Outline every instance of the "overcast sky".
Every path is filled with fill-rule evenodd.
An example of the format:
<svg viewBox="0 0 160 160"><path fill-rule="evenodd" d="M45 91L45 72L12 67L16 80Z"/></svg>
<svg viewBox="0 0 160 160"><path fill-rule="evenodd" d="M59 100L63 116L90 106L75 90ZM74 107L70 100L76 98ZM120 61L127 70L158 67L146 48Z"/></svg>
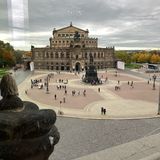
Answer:
<svg viewBox="0 0 160 160"><path fill-rule="evenodd" d="M49 37L51 37L53 28L59 29L70 25L70 21L75 26L84 30L89 29L89 37L94 37L99 39L99 47L114 46L118 49L126 48L126 49L130 48L135 49L140 48L160 48L160 0L0 0L0 40L11 43L15 49L25 49L30 50L30 46L33 45L37 47L49 45Z"/></svg>

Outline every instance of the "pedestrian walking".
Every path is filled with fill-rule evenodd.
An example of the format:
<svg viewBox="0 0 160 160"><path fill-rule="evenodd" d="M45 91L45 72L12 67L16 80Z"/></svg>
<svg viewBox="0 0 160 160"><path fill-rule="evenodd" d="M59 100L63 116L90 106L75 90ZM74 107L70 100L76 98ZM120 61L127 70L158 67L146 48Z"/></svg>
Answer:
<svg viewBox="0 0 160 160"><path fill-rule="evenodd" d="M105 114L104 113L104 109L105 108L101 107L101 115Z"/></svg>
<svg viewBox="0 0 160 160"><path fill-rule="evenodd" d="M108 81L108 77L106 77L105 80L106 83Z"/></svg>
<svg viewBox="0 0 160 160"><path fill-rule="evenodd" d="M67 102L66 101L65 97L63 97L63 103Z"/></svg>
<svg viewBox="0 0 160 160"><path fill-rule="evenodd" d="M104 115L106 115L106 108L104 108L103 111Z"/></svg>
<svg viewBox="0 0 160 160"><path fill-rule="evenodd" d="M54 97L56 101L57 98L57 95L55 93Z"/></svg>
<svg viewBox="0 0 160 160"><path fill-rule="evenodd" d="M67 95L67 90L65 90L65 95Z"/></svg>
<svg viewBox="0 0 160 160"><path fill-rule="evenodd" d="M133 85L133 81L131 81L131 85Z"/></svg>

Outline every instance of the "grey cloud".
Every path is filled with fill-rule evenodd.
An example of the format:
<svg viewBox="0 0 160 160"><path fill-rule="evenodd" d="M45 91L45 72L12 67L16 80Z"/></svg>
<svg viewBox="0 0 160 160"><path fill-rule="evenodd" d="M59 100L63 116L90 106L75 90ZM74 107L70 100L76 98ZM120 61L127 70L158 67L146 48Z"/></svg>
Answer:
<svg viewBox="0 0 160 160"><path fill-rule="evenodd" d="M86 29L87 26L92 26L95 30L108 27L112 29L117 31L107 35L106 34L98 36L100 45L105 46L110 45L127 47L130 46L143 47L147 46L154 47L159 47L160 41L159 37L160 31L160 1L158 0L94 0L37 0L28 0L28 9L29 13L28 26L27 32L46 32L50 31L50 37L52 34L52 30L54 27L59 28L67 26L72 21L74 26L80 27L84 27L81 29ZM5 0L1 0L0 3L4 6L0 8L0 21L1 19L0 30L1 32L6 30L10 27L7 20L7 8ZM48 45L48 36L43 36L39 37L38 36L34 37L30 37L27 39L30 43L34 43L38 44L46 43L43 45ZM88 28L92 36L96 38L96 35L92 35L91 29ZM23 29L26 30L26 28Z"/></svg>
<svg viewBox="0 0 160 160"><path fill-rule="evenodd" d="M4 0L1 0L0 3L0 32L4 32L9 29L8 22L8 13L6 7L7 9L7 3L6 2L8 1Z"/></svg>

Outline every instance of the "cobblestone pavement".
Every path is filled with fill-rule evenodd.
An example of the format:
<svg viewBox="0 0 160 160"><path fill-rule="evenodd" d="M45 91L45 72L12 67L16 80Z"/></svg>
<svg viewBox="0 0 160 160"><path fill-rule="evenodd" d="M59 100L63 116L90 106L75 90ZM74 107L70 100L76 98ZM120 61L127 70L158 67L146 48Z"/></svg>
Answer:
<svg viewBox="0 0 160 160"><path fill-rule="evenodd" d="M157 116L158 104L158 95L157 82L156 85L156 90L153 90L152 79L148 84L147 80L141 77L134 76L124 72L119 71L116 76L114 70L106 71L100 71L98 76L102 79L103 83L102 85L93 86L82 83L81 79L84 73L80 74L68 73L63 72L59 74L55 73L51 77L49 83L49 94L46 94L46 86L41 89L37 87L30 88L31 84L30 81L35 79L44 81L48 73L46 72L37 72L28 79L20 88L22 87L20 96L27 100L35 101L33 102L37 103L41 103L42 108L44 106L48 107L57 111L62 110L65 116L82 117L90 117L103 119L110 118L122 118L149 117L153 117ZM101 116L101 107L105 107L107 110L106 116ZM68 87L67 88L67 94L65 95L65 91L64 86ZM59 82L59 80L69 81L66 83ZM120 90L115 90L115 86L119 86ZM86 96L83 96L83 91L86 90ZM71 92L75 90L75 94L73 97ZM27 95L23 94L26 89L27 91ZM57 86L61 86L61 89L57 89ZM54 95L58 96L55 100ZM133 87L131 86L131 82L133 82ZM100 92L98 92L98 88L100 88ZM148 77L148 75L145 76Z"/></svg>
<svg viewBox="0 0 160 160"><path fill-rule="evenodd" d="M160 118L142 119L136 119L128 120L130 119L122 120L111 120L107 119L95 120L72 118L58 117L56 122L56 126L57 126L60 132L61 136L60 142L55 146L55 149L51 156L49 160L70 160L92 153L121 144L140 138L154 134L159 133L160 129L159 126L160 122ZM120 113L117 105L122 104L127 106L129 105L133 108L134 112L140 111L132 105L131 101L127 101L123 98L130 95L128 95L123 90L127 91L131 88L127 88L127 81L135 81L135 88L131 91L139 93L136 90L140 87L136 87L141 83L147 87L152 87L152 85L145 84L146 80L132 76L128 75L122 75L115 77L114 72L107 73L107 75L110 82L103 86L99 94L97 90L99 86L95 86L93 90L95 92L103 99L106 98L108 104L115 104L115 108L112 110L119 111L114 114ZM27 81L24 86L23 83L19 86L21 91L20 96L29 100L30 100L29 96L24 95L24 89L28 88L29 90L30 84L30 76L29 81ZM76 87L77 89L82 88L82 89L86 86L77 81L77 77L74 82L71 77L71 86L67 87ZM120 94L119 95L120 91L116 92L113 87L116 85L118 80L120 80L120 84L122 89L121 92L125 93ZM150 88L145 88L145 92L153 92L157 95L157 90L154 91ZM92 114L96 109L96 104L93 108L89 106L87 109L91 110ZM152 104L156 104L154 99L145 99ZM122 101L115 103L116 99L122 99L126 101L123 103L121 103ZM134 96L130 98L135 102L137 102L137 107L140 101L134 100ZM103 101L99 101L97 104L103 105ZM142 108L141 112L144 113L146 108ZM76 104L82 103L81 101L77 101ZM42 107L42 103L38 103L39 106ZM38 77L43 74L36 74ZM88 86L88 89L92 88L92 86ZM155 96L153 93L149 96ZM54 86L55 81L51 84ZM125 112L126 108L121 112ZM106 73L103 77L103 79L106 75ZM141 91L139 94L142 95ZM148 105L148 102L145 103ZM82 75L78 75L79 77ZM139 105L141 106L141 102ZM55 110L54 106L52 106ZM104 91L107 90L107 92Z"/></svg>
<svg viewBox="0 0 160 160"><path fill-rule="evenodd" d="M63 118L59 117L57 120L56 125L57 125L60 132L61 136L60 142L55 146L55 149L49 160L70 160L102 150L108 148L131 141L137 139L154 134L158 133L160 130L160 119L158 118L149 119L129 120L89 120L85 119Z"/></svg>

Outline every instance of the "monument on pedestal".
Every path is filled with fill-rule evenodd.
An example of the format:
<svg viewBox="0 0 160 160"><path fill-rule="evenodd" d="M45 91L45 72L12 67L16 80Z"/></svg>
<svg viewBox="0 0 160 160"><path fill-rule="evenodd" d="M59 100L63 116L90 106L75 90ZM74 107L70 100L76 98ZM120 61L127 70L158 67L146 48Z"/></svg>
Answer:
<svg viewBox="0 0 160 160"><path fill-rule="evenodd" d="M85 77L83 78L83 82L87 83L96 84L100 84L100 81L97 76L97 72L96 67L95 67L93 62L94 62L92 54L90 52L90 59L88 68L86 70Z"/></svg>
<svg viewBox="0 0 160 160"><path fill-rule="evenodd" d="M54 146L59 142L60 135L55 125L56 118L56 114L53 110L47 109L40 110L38 106L32 102L26 101L22 101L18 96L18 91L17 86L15 81L10 74L3 76L0 85L1 94L2 98L0 101L0 159L7 160L47 160L54 149Z"/></svg>

